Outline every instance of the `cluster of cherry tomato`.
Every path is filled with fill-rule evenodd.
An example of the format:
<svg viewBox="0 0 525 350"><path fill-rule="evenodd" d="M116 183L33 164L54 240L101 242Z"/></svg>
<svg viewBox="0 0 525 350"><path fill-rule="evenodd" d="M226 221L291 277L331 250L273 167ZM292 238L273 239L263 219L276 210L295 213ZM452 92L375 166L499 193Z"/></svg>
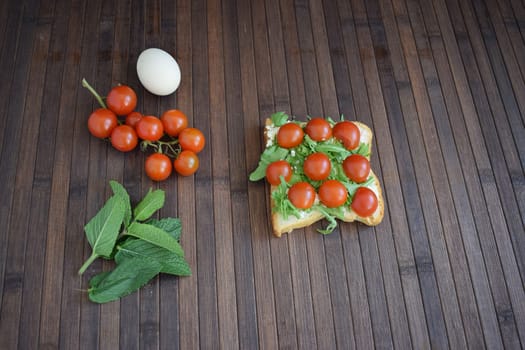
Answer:
<svg viewBox="0 0 525 350"><path fill-rule="evenodd" d="M332 169L330 158L324 152L316 152L307 156L304 161L302 170L308 181L301 181L294 184L288 189L288 198L293 205L300 209L310 209L314 204L317 194L320 202L329 208L335 208L341 206L347 201L348 195L347 187L340 181L336 179L328 179ZM359 147L360 139L360 130L355 124L349 121L341 121L332 126L328 121L322 118L312 118L303 129L299 124L291 122L285 124L280 127L276 136L277 144L281 147L289 149L299 146L303 141L305 132L313 140L319 142L326 141L332 138L338 139L347 150L354 150ZM358 184L367 181L370 171L370 164L367 158L359 154L350 154L342 163L343 170L348 179ZM358 216L365 217L372 215L378 207L378 200L376 194L369 188L365 186L359 186L352 199L351 207ZM279 185L281 175L287 183L292 179L293 168L287 160L279 160L269 164L266 170L266 177L268 182L273 185ZM322 181L317 191L309 181Z"/></svg>
<svg viewBox="0 0 525 350"><path fill-rule="evenodd" d="M181 110L173 109L164 112L160 118L150 115L145 115L135 110L137 103L137 96L133 89L125 85L120 85L113 87L105 98L105 102L95 90L84 80L82 85L89 89L98 101L101 107L92 112L88 119L88 129L93 136L103 139L108 139L114 148L123 152L128 152L136 148L140 144L142 151L152 147L155 152L148 156L145 162L145 171L148 177L155 181L161 181L167 179L174 170L182 176L189 176L196 172L199 166L198 153L205 147L205 137L199 129L188 126L187 116Z"/></svg>

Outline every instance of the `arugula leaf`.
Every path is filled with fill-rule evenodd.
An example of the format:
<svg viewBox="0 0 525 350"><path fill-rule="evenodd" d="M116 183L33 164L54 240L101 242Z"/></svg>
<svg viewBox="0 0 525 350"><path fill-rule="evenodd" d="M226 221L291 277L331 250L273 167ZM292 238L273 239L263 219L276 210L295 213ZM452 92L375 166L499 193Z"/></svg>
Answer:
<svg viewBox="0 0 525 350"><path fill-rule="evenodd" d="M123 222L125 213L125 204L122 198L118 195L114 195L108 200L100 211L86 224L84 229L88 240L92 248L92 254L86 261L79 270L79 274L82 274L93 261L100 256L109 258L111 256Z"/></svg>
<svg viewBox="0 0 525 350"><path fill-rule="evenodd" d="M140 257L135 257L124 260L108 273L102 273L102 276L95 276L90 283L91 286L88 291L90 300L97 303L104 303L118 299L124 296L128 295L142 287L158 274L161 268L160 264L154 261L144 259Z"/></svg>
<svg viewBox="0 0 525 350"><path fill-rule="evenodd" d="M249 177L250 181L258 181L262 179L266 176L266 169L269 164L273 162L278 160L285 159L289 152L289 150L278 146L279 145L273 145L272 147L266 148L262 154L257 168L251 173Z"/></svg>
<svg viewBox="0 0 525 350"><path fill-rule="evenodd" d="M165 273L182 276L187 276L191 275L191 270L185 259L181 256L168 250L142 240L132 238L127 240L122 244L117 247L118 252L115 256L115 260L117 264L120 264L123 260L135 257L140 257L146 260L153 260L161 266L160 272Z"/></svg>
<svg viewBox="0 0 525 350"><path fill-rule="evenodd" d="M163 190L157 190L153 191L150 189L143 199L137 205L134 210L134 217L136 221L142 221L146 220L152 216L157 210L163 207L165 200L165 194Z"/></svg>
<svg viewBox="0 0 525 350"><path fill-rule="evenodd" d="M328 221L329 225L324 229L318 229L317 231L323 234L330 234L337 227L337 223L336 219L340 219L340 220L344 219L344 211L342 206L335 208L329 208L323 205L316 205L311 208L314 208L323 214L324 218Z"/></svg>
<svg viewBox="0 0 525 350"><path fill-rule="evenodd" d="M281 182L274 192L272 194L272 199L274 200L275 206L277 212L281 213L286 221L289 215L293 215L298 218L302 217L301 216L301 212L298 208L294 206L288 198L288 189L290 185L285 181L283 176L280 176Z"/></svg>
<svg viewBox="0 0 525 350"><path fill-rule="evenodd" d="M126 235L132 236L166 249L179 255L184 257L184 253L182 248L175 238L165 231L164 230L153 225L141 223L133 222L128 228Z"/></svg>
<svg viewBox="0 0 525 350"><path fill-rule="evenodd" d="M286 113L282 112L277 112L271 115L271 117L272 122L275 126L279 127L287 123L289 118L289 117Z"/></svg>
<svg viewBox="0 0 525 350"><path fill-rule="evenodd" d="M132 212L129 194L128 193L124 187L119 183L117 181L111 180L110 183L113 193L117 196L121 197L123 202L125 205L124 220L123 218L125 227L129 226L132 216Z"/></svg>

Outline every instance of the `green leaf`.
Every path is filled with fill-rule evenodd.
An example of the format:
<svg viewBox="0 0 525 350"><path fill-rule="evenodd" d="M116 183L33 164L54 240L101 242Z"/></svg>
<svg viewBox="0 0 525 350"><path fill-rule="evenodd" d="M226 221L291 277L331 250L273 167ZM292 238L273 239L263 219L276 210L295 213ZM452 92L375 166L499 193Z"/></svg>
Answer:
<svg viewBox="0 0 525 350"><path fill-rule="evenodd" d="M140 239L166 249L179 255L184 257L184 253L182 248L175 238L165 231L153 225L133 222L128 228L126 234Z"/></svg>
<svg viewBox="0 0 525 350"><path fill-rule="evenodd" d="M118 299L134 292L146 284L158 274L161 268L160 264L155 262L138 257L126 259L116 266L114 270L101 276L95 276L90 282L91 286L88 291L90 300L97 303L104 303Z"/></svg>
<svg viewBox="0 0 525 350"><path fill-rule="evenodd" d="M182 224L179 218L166 217L168 218L163 218L159 220L155 219L151 219L147 221L147 223L157 227L165 231L173 237L178 241L180 241L181 234L182 228Z"/></svg>
<svg viewBox="0 0 525 350"><path fill-rule="evenodd" d="M92 288L96 286L106 277L112 272L110 271L104 271L92 277L89 282L89 287Z"/></svg>
<svg viewBox="0 0 525 350"><path fill-rule="evenodd" d="M185 259L181 256L168 250L139 239L129 238L121 245L117 247L118 251L114 258L118 265L125 259L136 257L140 257L147 260L153 260L161 266L160 272L165 273L182 276L187 276L191 275L191 270Z"/></svg>
<svg viewBox="0 0 525 350"><path fill-rule="evenodd" d="M123 202L125 205L124 219L124 223L125 227L128 227L131 221L132 215L132 211L129 194L128 193L124 187L119 183L117 181L111 180L110 185L114 194L122 198Z"/></svg>
<svg viewBox="0 0 525 350"><path fill-rule="evenodd" d="M328 222L328 226L324 229L318 229L317 231L323 234L330 234L337 227L337 223L336 218L340 219L340 220L344 219L344 214L343 207L331 208L319 204L314 206L315 209L322 213L324 217Z"/></svg>
<svg viewBox="0 0 525 350"><path fill-rule="evenodd" d="M139 221L143 221L149 218L159 209L163 207L165 199L165 194L163 190L157 190L153 191L150 189L146 195L138 204L134 210L134 216L135 220Z"/></svg>
<svg viewBox="0 0 525 350"><path fill-rule="evenodd" d="M277 112L271 115L271 119L273 124L278 127L283 125L287 123L289 118L287 114L283 112Z"/></svg>
<svg viewBox="0 0 525 350"><path fill-rule="evenodd" d="M113 195L108 200L100 211L86 224L84 229L88 240L92 248L94 253L100 256L109 257L111 254L122 225L125 212L125 204L120 196Z"/></svg>
<svg viewBox="0 0 525 350"><path fill-rule="evenodd" d="M277 145L273 145L272 147L266 148L262 154L257 168L251 173L249 177L250 181L258 181L262 179L266 176L266 169L269 164L273 162L278 160L285 159L289 152L289 149L282 148Z"/></svg>

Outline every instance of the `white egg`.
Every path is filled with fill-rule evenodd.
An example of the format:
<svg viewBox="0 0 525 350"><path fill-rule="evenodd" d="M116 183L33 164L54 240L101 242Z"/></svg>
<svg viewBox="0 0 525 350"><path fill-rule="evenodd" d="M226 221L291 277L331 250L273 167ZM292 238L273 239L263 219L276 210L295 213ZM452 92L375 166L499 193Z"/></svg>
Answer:
<svg viewBox="0 0 525 350"><path fill-rule="evenodd" d="M170 54L163 50L156 48L150 48L143 51L139 56L137 62L137 74L140 81L147 90L153 94L161 96L165 96L171 94L176 91L180 83L181 77L180 67L174 58Z"/></svg>

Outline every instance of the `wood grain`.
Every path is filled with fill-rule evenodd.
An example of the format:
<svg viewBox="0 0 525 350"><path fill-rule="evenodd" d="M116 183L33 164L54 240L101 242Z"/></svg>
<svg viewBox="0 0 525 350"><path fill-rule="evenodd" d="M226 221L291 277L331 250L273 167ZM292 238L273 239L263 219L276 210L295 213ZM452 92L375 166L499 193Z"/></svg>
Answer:
<svg viewBox="0 0 525 350"><path fill-rule="evenodd" d="M113 2L11 0L0 3L0 195L0 349L142 349L306 349L429 348L516 349L525 347L525 6L521 0L351 0L251 0L121 0ZM270 224L271 202L266 181L250 182L247 175L257 166L263 147L264 120L278 110L302 120L316 116L360 120L374 131L371 166L379 177L385 200L385 218L374 228L344 222L328 237L318 233L324 221L275 239ZM82 228L112 193L108 181L113 179L125 185L134 204L151 188L165 190L167 203L157 215L181 218L183 229L181 242L192 271L191 277L158 276L138 292L103 306L89 301L86 291L90 277L113 266L112 262L98 259L82 277L76 271L91 252ZM139 112L159 116L168 109L180 109L207 138L197 174L188 177L174 175L160 184L149 180L143 169L148 152L121 153L89 134L85 121L98 104L80 82L85 77L103 96L116 84L127 84L137 91ZM136 62L141 50L157 46L176 57L183 77L177 93L160 98L142 88L136 73Z"/></svg>

